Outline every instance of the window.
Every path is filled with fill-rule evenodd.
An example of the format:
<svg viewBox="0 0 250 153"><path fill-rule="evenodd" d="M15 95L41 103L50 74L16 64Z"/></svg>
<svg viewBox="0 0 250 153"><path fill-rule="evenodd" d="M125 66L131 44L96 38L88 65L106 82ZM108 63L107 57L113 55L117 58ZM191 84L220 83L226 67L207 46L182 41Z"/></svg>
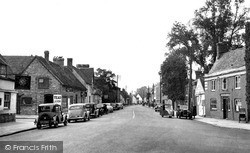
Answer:
<svg viewBox="0 0 250 153"><path fill-rule="evenodd" d="M205 84L205 90L209 89L208 88L208 82L203 83Z"/></svg>
<svg viewBox="0 0 250 153"><path fill-rule="evenodd" d="M21 104L24 105L31 105L32 103L32 97L22 97Z"/></svg>
<svg viewBox="0 0 250 153"><path fill-rule="evenodd" d="M217 110L217 100L215 98L211 98L210 101L210 110Z"/></svg>
<svg viewBox="0 0 250 153"><path fill-rule="evenodd" d="M239 112L239 109L243 107L242 106L241 99L236 99L234 100L235 102L235 111L238 112Z"/></svg>
<svg viewBox="0 0 250 153"><path fill-rule="evenodd" d="M240 89L240 76L236 76L235 79L235 89Z"/></svg>
<svg viewBox="0 0 250 153"><path fill-rule="evenodd" d="M11 94L6 92L5 94L4 92L4 108L6 108L10 109L11 95Z"/></svg>
<svg viewBox="0 0 250 153"><path fill-rule="evenodd" d="M214 91L215 91L215 80L212 80L211 83L211 90Z"/></svg>
<svg viewBox="0 0 250 153"><path fill-rule="evenodd" d="M0 75L4 77L6 77L7 71L7 66L3 65L0 65Z"/></svg>
<svg viewBox="0 0 250 153"><path fill-rule="evenodd" d="M228 79L224 78L222 80L222 90L226 90L227 88L227 80Z"/></svg>
<svg viewBox="0 0 250 153"><path fill-rule="evenodd" d="M42 78L38 78L38 89L48 89L49 87L49 78L43 77Z"/></svg>

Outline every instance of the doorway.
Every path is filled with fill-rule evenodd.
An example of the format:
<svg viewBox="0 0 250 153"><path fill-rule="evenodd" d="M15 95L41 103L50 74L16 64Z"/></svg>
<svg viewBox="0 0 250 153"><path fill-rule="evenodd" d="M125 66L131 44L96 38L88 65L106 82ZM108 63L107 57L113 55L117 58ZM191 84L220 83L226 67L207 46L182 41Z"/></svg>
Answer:
<svg viewBox="0 0 250 153"><path fill-rule="evenodd" d="M230 101L229 97L222 97L222 103L223 115L223 119L227 119L228 117L228 112L230 109Z"/></svg>

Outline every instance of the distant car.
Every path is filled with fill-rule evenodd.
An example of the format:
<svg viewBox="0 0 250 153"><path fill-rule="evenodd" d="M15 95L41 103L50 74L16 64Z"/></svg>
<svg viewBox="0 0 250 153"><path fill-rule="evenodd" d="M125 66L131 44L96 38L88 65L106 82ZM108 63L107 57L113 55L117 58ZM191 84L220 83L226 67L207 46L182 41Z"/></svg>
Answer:
<svg viewBox="0 0 250 153"><path fill-rule="evenodd" d="M108 113L112 113L114 111L112 105L111 107L111 103L102 103L107 106L107 109Z"/></svg>
<svg viewBox="0 0 250 153"><path fill-rule="evenodd" d="M98 106L97 107L99 111L99 115L101 115L101 116L105 114L104 107L105 106L101 103L100 103L96 105Z"/></svg>
<svg viewBox="0 0 250 153"><path fill-rule="evenodd" d="M61 105L53 103L48 103L50 104L40 104L38 107L38 117L37 121L35 121L37 128L40 129L43 127L41 126L48 125L50 127L54 126L55 128L58 127L58 124L64 124L64 126L67 126L67 114L64 114L62 111Z"/></svg>
<svg viewBox="0 0 250 153"><path fill-rule="evenodd" d="M123 109L123 103L117 103L118 110L119 109Z"/></svg>
<svg viewBox="0 0 250 153"><path fill-rule="evenodd" d="M187 119L187 118L192 119L192 112L190 110L186 109L180 109L179 111L178 109L176 116L177 114L177 118L182 118L183 117Z"/></svg>
<svg viewBox="0 0 250 153"><path fill-rule="evenodd" d="M163 106L164 105L160 106L160 114L162 117L167 116L170 118L172 118L174 116L174 112L173 108L171 104L165 104L164 107L165 105L165 110L163 110Z"/></svg>
<svg viewBox="0 0 250 153"><path fill-rule="evenodd" d="M116 103L110 103L113 108L113 110L118 110L119 108L118 109L118 104Z"/></svg>
<svg viewBox="0 0 250 153"><path fill-rule="evenodd" d="M155 112L159 112L160 110L161 105L156 105L154 108Z"/></svg>
<svg viewBox="0 0 250 153"><path fill-rule="evenodd" d="M91 118L92 117L96 117L95 118L99 117L99 109L97 108L97 104L93 103L86 103L86 107L90 113Z"/></svg>
<svg viewBox="0 0 250 153"><path fill-rule="evenodd" d="M69 106L68 117L68 122L73 121L84 120L82 121L90 120L90 112L87 110L86 105L85 103L79 103L77 104L73 104Z"/></svg>

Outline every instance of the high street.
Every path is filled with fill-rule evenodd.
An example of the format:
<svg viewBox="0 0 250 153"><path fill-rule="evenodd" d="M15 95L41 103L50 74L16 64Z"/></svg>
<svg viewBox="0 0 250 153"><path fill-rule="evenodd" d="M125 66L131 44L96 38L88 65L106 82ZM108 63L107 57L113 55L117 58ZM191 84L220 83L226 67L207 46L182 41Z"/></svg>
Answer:
<svg viewBox="0 0 250 153"><path fill-rule="evenodd" d="M153 109L139 105L132 106L126 107L124 109L95 119L92 119L88 122L84 122L70 123L65 127L62 125L57 128L47 128L39 130L33 130L13 135L0 138L0 141L63 141L63 149L64 153L73 153L77 152L90 153L132 153L136 152L147 153L179 153L183 152L188 153L220 152L231 153L248 153L250 149L250 131L244 130L224 128L214 126L204 123L198 122L194 120L190 120L173 118L163 118L157 113Z"/></svg>

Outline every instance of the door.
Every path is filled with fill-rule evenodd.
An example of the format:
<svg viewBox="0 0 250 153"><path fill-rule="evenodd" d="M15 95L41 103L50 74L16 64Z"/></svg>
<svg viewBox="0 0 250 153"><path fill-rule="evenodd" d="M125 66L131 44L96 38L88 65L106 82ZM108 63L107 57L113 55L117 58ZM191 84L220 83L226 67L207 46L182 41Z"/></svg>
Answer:
<svg viewBox="0 0 250 153"><path fill-rule="evenodd" d="M20 114L21 110L20 112L21 109L20 106L21 101L21 97L22 95L17 94L17 98L16 109L16 114Z"/></svg>
<svg viewBox="0 0 250 153"><path fill-rule="evenodd" d="M230 103L229 97L222 97L222 103L223 115L223 119L227 119L228 117L228 112L230 108L230 106L229 101Z"/></svg>

